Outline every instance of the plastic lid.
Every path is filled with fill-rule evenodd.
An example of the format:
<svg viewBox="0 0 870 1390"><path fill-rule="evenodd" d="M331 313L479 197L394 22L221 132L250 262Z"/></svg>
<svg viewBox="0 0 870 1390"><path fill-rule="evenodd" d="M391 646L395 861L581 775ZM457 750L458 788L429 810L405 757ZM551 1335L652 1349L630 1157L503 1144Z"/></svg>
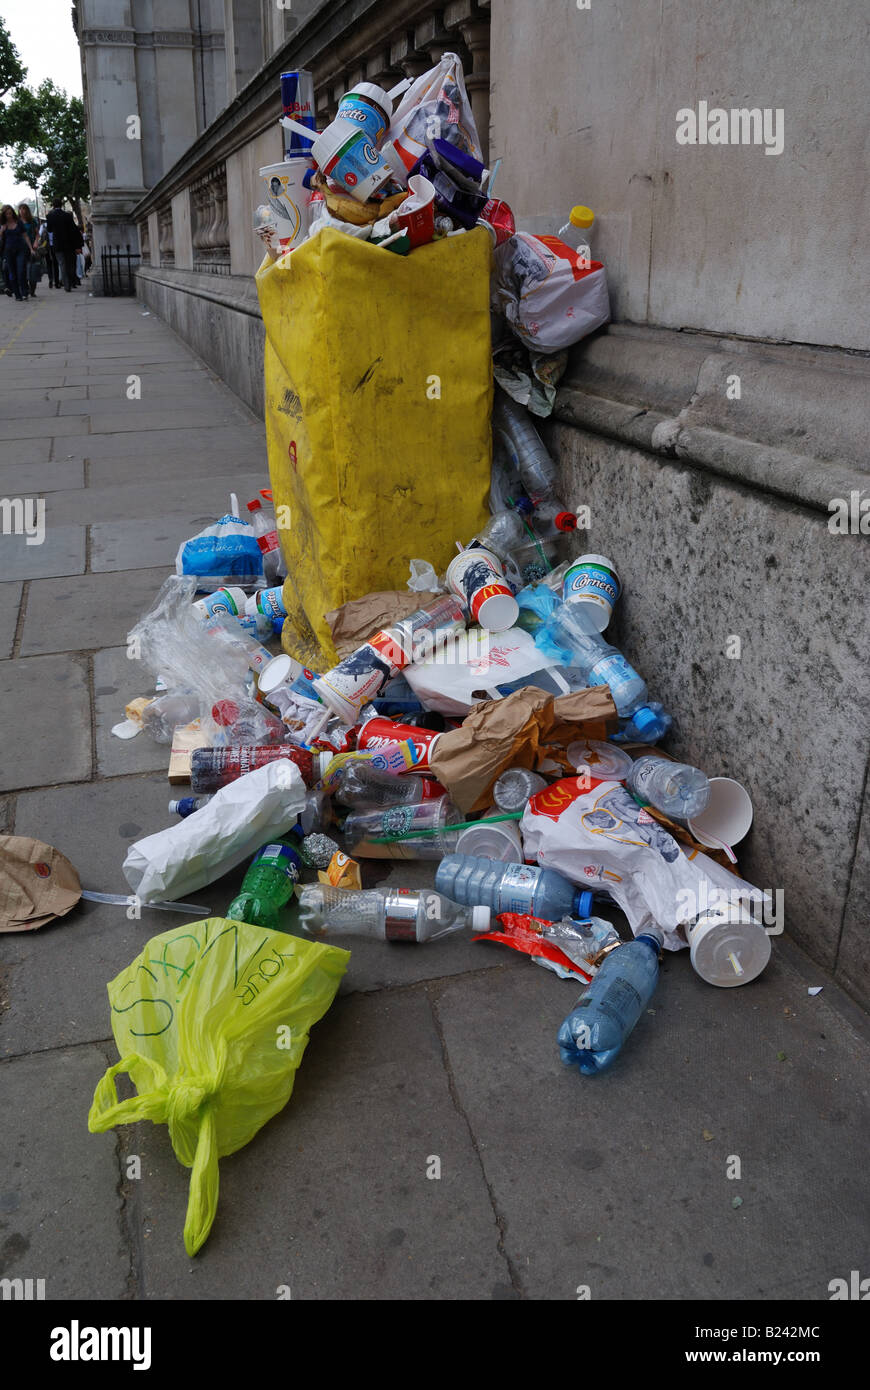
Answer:
<svg viewBox="0 0 870 1390"><path fill-rule="evenodd" d="M614 744L593 740L578 740L570 744L566 750L567 757L577 772L586 771L597 781L624 781L631 771L633 761L628 754Z"/></svg>
<svg viewBox="0 0 870 1390"><path fill-rule="evenodd" d="M591 209L583 205L578 205L572 208L569 217L569 221L572 226L579 228L587 228L592 225L594 218L594 214Z"/></svg>
<svg viewBox="0 0 870 1390"><path fill-rule="evenodd" d="M577 515L568 511L564 511L558 513L554 519L554 524L559 531L566 532L575 530L577 526Z"/></svg>
<svg viewBox="0 0 870 1390"><path fill-rule="evenodd" d="M589 919L592 915L593 901L593 893L589 890L585 890L578 894L575 900L575 905L578 916L581 920Z"/></svg>
<svg viewBox="0 0 870 1390"><path fill-rule="evenodd" d="M472 908L472 929L476 932L484 932L489 930L491 919L491 913L489 908L485 906L476 906Z"/></svg>
<svg viewBox="0 0 870 1390"><path fill-rule="evenodd" d="M384 89L375 84L367 82L361 82L349 90L345 95L346 97L355 96L363 97L373 102L380 107L389 122L392 115L393 106L391 98Z"/></svg>
<svg viewBox="0 0 870 1390"><path fill-rule="evenodd" d="M648 732L659 725L659 717L654 710L647 706L642 706L632 714L631 720L639 732Z"/></svg>
<svg viewBox="0 0 870 1390"><path fill-rule="evenodd" d="M744 984L756 978L766 967L771 955L771 938L761 924L737 910L705 914L688 931L691 963L696 972L707 982L718 987L727 988Z"/></svg>
<svg viewBox="0 0 870 1390"><path fill-rule="evenodd" d="M657 953L663 948L664 936L660 928L653 926L646 929L637 936L636 940L640 941L642 940L654 947Z"/></svg>
<svg viewBox="0 0 870 1390"><path fill-rule="evenodd" d="M299 664L287 654L282 653L276 656L263 667L258 676L258 689L262 694L267 695L282 685L296 678L299 673Z"/></svg>
<svg viewBox="0 0 870 1390"><path fill-rule="evenodd" d="M247 504L247 509L250 511L255 511L261 508L263 503L258 499L254 499Z"/></svg>

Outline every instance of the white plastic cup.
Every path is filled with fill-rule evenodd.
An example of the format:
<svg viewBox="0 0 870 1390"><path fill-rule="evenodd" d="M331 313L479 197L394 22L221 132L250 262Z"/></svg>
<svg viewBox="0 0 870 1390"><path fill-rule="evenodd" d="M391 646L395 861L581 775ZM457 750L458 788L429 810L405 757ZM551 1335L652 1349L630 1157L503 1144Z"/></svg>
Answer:
<svg viewBox="0 0 870 1390"><path fill-rule="evenodd" d="M304 669L302 665L285 652L274 657L263 667L258 676L258 691L265 696L269 695L280 687L292 684L302 673Z"/></svg>
<svg viewBox="0 0 870 1390"><path fill-rule="evenodd" d="M604 631L608 625L613 609L621 591L621 587L613 562L603 555L587 554L578 558L565 573L563 581L563 601L571 606L572 615L583 624L584 630L592 633Z"/></svg>
<svg viewBox="0 0 870 1390"><path fill-rule="evenodd" d="M376 190L391 177L390 169L364 130L349 121L334 119L323 132L315 137L311 149L311 155L323 175L342 187L350 195L365 203ZM287 129L296 129L303 135L306 129L289 117L281 117L281 124Z"/></svg>
<svg viewBox="0 0 870 1390"><path fill-rule="evenodd" d="M749 831L753 817L753 808L751 798L744 787L732 779L724 777L709 778L710 794L708 804L702 813L686 821L687 827L695 839L709 848L722 848L723 844L730 847L740 842Z"/></svg>
<svg viewBox="0 0 870 1390"><path fill-rule="evenodd" d="M246 595L243 589L237 586L228 586L217 590L194 602L192 606L198 617L212 617L224 614L237 617L245 613Z"/></svg>
<svg viewBox="0 0 870 1390"><path fill-rule="evenodd" d="M763 926L751 916L751 909L742 907L739 903L724 903L708 909L687 931L692 966L705 981L718 987L729 988L748 983L762 973L771 956L771 940Z"/></svg>
<svg viewBox="0 0 870 1390"><path fill-rule="evenodd" d="M310 223L310 193L303 183L304 174L311 169L311 158L302 156L261 167L258 173L265 184L268 204L275 216L276 231L283 252L291 250L307 237Z"/></svg>
<svg viewBox="0 0 870 1390"><path fill-rule="evenodd" d="M495 554L480 546L460 552L451 562L446 573L447 587L464 602L473 620L492 632L504 631L513 626L519 615L519 607L505 579L502 563Z"/></svg>
<svg viewBox="0 0 870 1390"><path fill-rule="evenodd" d="M480 824L470 827L458 834L455 853L514 863L522 863L524 858L523 847L517 821L506 820L489 824ZM498 807L492 807L484 816L499 815Z"/></svg>

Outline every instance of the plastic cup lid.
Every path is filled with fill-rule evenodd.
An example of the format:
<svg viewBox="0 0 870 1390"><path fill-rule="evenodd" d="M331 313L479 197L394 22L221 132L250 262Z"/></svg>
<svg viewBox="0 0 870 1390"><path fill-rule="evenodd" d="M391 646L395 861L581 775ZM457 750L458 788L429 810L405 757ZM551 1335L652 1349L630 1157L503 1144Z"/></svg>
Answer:
<svg viewBox="0 0 870 1390"><path fill-rule="evenodd" d="M733 987L747 983L761 974L771 957L771 940L763 926L749 917L736 912L702 918L689 932L691 962L694 969L705 981L719 987Z"/></svg>
<svg viewBox="0 0 870 1390"><path fill-rule="evenodd" d="M477 611L477 620L480 626L492 632L500 632L506 630L514 625L519 614L519 607L514 597L510 594L492 595L484 600Z"/></svg>
<svg viewBox="0 0 870 1390"><path fill-rule="evenodd" d="M357 96L366 98L379 106L389 122L392 115L393 104L390 95L383 89L374 83L363 82L356 85L345 94L346 97Z"/></svg>
<svg viewBox="0 0 870 1390"><path fill-rule="evenodd" d="M506 822L502 824L495 824L472 826L458 834L455 852L507 862L517 862L517 857L523 853L518 831L512 832L507 827L512 823Z"/></svg>
<svg viewBox="0 0 870 1390"><path fill-rule="evenodd" d="M632 760L629 755L615 745L603 741L587 740L579 740L569 745L566 751L568 759L579 773L588 771L591 776L599 780L624 781L632 768Z"/></svg>

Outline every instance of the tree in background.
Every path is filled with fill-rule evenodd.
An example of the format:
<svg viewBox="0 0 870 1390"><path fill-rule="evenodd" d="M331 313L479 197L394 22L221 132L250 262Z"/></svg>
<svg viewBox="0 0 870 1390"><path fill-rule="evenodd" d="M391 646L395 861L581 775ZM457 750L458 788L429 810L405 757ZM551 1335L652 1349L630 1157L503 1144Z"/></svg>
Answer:
<svg viewBox="0 0 870 1390"><path fill-rule="evenodd" d="M15 180L36 189L48 200L58 197L69 200L80 227L82 223L81 201L89 196L87 156L83 100L77 97L70 97L50 79L45 79L36 90L19 85L10 101L0 109L0 144L9 157Z"/></svg>
<svg viewBox="0 0 870 1390"><path fill-rule="evenodd" d="M0 16L0 101L14 88L23 83L27 71L21 60L17 50L11 39L5 22ZM0 122L2 122L2 112L0 112Z"/></svg>

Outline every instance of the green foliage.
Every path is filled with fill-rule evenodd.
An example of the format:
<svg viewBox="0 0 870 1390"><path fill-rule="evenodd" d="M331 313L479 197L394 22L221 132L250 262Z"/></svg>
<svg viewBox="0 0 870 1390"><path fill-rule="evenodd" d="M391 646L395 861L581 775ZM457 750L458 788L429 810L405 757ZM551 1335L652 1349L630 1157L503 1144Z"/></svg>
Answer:
<svg viewBox="0 0 870 1390"><path fill-rule="evenodd" d="M6 96L9 91L23 83L27 71L22 62L16 48L11 39L5 21L0 16L0 99Z"/></svg>
<svg viewBox="0 0 870 1390"><path fill-rule="evenodd" d="M83 102L81 98L69 96L50 79L45 79L36 90L21 85L0 113L0 144L8 158L16 181L36 189L46 198L59 197L68 199L78 215L80 201L89 195L87 156Z"/></svg>

